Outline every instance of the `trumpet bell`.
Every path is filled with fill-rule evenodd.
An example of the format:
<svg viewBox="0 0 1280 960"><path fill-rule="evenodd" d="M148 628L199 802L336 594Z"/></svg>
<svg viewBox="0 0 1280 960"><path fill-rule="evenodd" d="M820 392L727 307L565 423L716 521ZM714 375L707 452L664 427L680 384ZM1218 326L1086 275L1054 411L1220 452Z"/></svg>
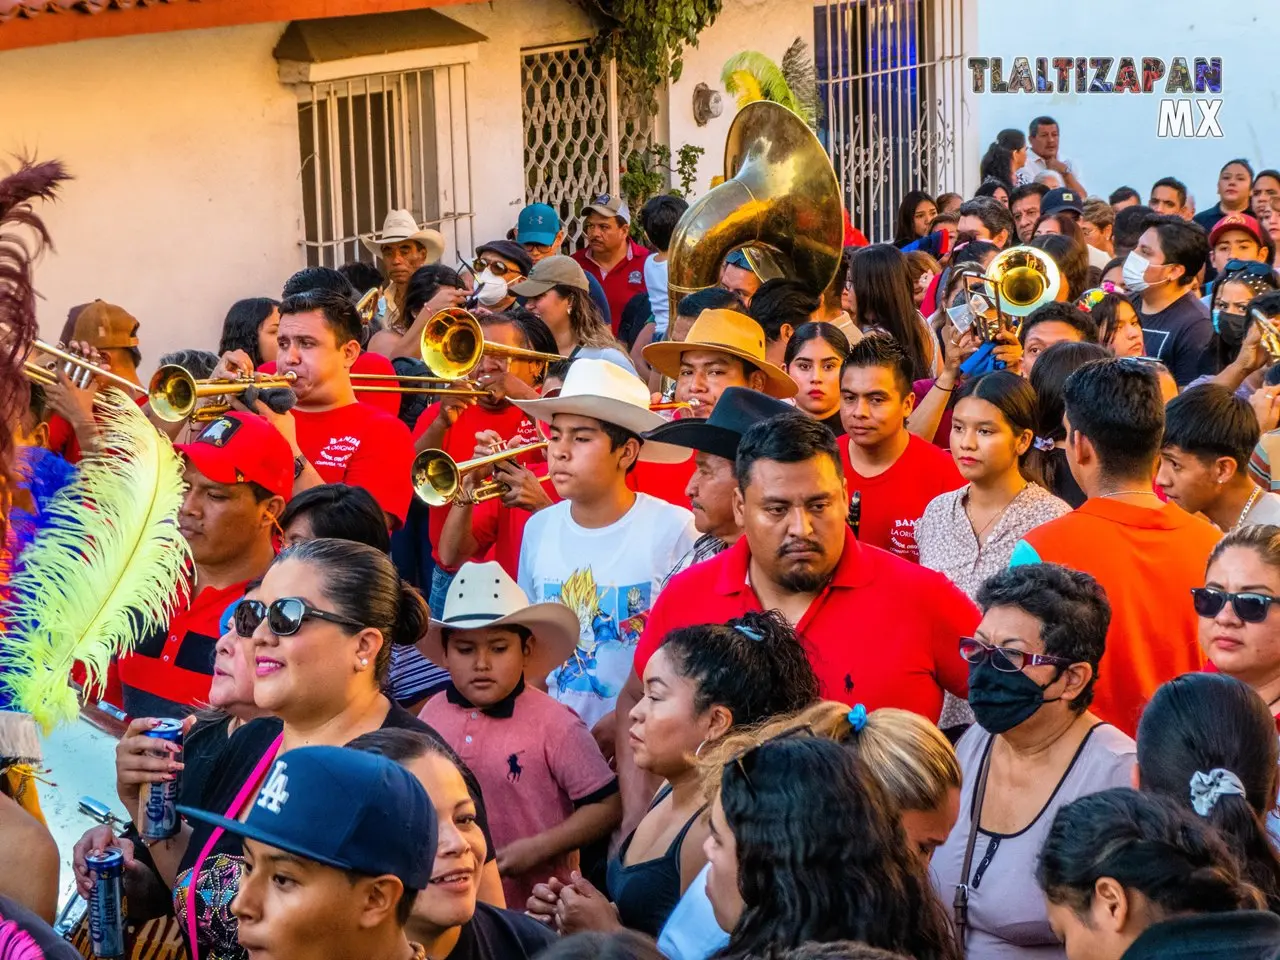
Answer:
<svg viewBox="0 0 1280 960"><path fill-rule="evenodd" d="M457 463L444 451L437 449L429 449L421 452L414 459L411 470L412 485L418 498L430 506L443 506L451 502L459 490L461 482L461 472Z"/></svg>
<svg viewBox="0 0 1280 960"><path fill-rule="evenodd" d="M1004 251L995 257L988 266L987 275L998 295L1000 312L1012 317L1024 317L1043 304L1056 299L1062 287L1061 271L1051 257L1043 251L1029 246L1015 246Z"/></svg>
<svg viewBox="0 0 1280 960"><path fill-rule="evenodd" d="M170 364L158 368L149 382L148 394L152 410L163 420L176 423L187 419L194 412L198 399L198 393L195 380L186 369L178 365Z"/></svg>

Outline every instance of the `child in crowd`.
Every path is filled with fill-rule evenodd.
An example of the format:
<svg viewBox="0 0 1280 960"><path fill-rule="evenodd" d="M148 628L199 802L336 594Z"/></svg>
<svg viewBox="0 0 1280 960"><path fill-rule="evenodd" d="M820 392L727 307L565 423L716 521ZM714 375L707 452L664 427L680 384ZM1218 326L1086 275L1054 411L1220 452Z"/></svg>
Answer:
<svg viewBox="0 0 1280 960"><path fill-rule="evenodd" d="M585 724L575 713L540 690L545 677L573 654L578 642L579 622L572 609L559 602L533 604L497 562L463 564L451 585L441 620L433 620L423 653L449 670L451 686L427 702L419 717L439 732L475 773L485 796L507 903L518 908L528 900L534 884L554 876L567 883L578 864L578 849L609 834L621 820L617 780Z"/></svg>

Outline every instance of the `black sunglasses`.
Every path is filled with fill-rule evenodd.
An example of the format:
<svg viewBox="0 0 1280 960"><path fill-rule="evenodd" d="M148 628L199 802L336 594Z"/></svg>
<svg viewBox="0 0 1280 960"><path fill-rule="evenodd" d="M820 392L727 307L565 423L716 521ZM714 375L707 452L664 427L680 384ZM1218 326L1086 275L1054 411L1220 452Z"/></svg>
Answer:
<svg viewBox="0 0 1280 960"><path fill-rule="evenodd" d="M1208 619L1216 617L1229 601L1236 616L1242 621L1248 623L1259 623L1267 618L1271 604L1276 603L1280 598L1264 594L1247 592L1231 593L1211 588L1201 588L1191 589L1194 609L1198 616Z"/></svg>
<svg viewBox="0 0 1280 960"><path fill-rule="evenodd" d="M1232 259L1227 262L1222 271L1224 275L1247 275L1275 280L1274 268L1263 262Z"/></svg>
<svg viewBox="0 0 1280 960"><path fill-rule="evenodd" d="M283 597L268 605L259 600L244 599L235 606L234 621L236 633L243 637L250 637L265 618L271 632L277 636L289 636L297 633L305 620L316 619L350 627L357 630L362 629L365 625L344 616L314 608L303 599L295 597Z"/></svg>

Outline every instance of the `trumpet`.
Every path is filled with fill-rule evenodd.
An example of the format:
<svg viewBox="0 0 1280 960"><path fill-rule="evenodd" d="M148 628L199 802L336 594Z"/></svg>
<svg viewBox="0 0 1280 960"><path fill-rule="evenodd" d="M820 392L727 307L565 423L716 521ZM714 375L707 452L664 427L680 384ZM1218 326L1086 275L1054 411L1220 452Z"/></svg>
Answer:
<svg viewBox="0 0 1280 960"><path fill-rule="evenodd" d="M229 410L229 403L225 402L210 404L197 408L198 400L208 397L227 397L242 393L251 388L264 389L290 388L297 376L291 372L280 375L262 375L229 379L196 380L184 367L171 364L160 367L151 378L148 391L152 410L163 420L174 423L190 419L194 422L206 422L214 419Z"/></svg>
<svg viewBox="0 0 1280 960"><path fill-rule="evenodd" d="M549 445L546 439L518 446L503 445L503 449L489 455L468 460L459 463L444 451L437 449L424 450L415 457L411 470L412 481L416 495L428 505L439 507L447 504L478 503L503 496L508 490L508 485L491 478L477 485L469 496L462 489L462 479L467 474L490 467L497 463L528 453L544 449ZM541 483L549 479L548 475L539 478Z"/></svg>
<svg viewBox="0 0 1280 960"><path fill-rule="evenodd" d="M474 370L484 355L531 361L554 362L564 359L560 354L545 353L486 341L479 322L471 312L458 308L449 308L432 315L423 328L420 345L422 361L443 380L454 381L464 378Z"/></svg>
<svg viewBox="0 0 1280 960"><path fill-rule="evenodd" d="M62 371L81 389L85 388L93 378L99 378L128 391L142 395L147 392L144 388L85 359L38 339L33 342L33 351L47 354L62 361ZM58 382L57 363L45 367L27 357L23 364L24 374L29 381L44 386L51 386Z"/></svg>
<svg viewBox="0 0 1280 960"><path fill-rule="evenodd" d="M1255 307L1250 310L1250 314L1260 330L1262 347L1273 362L1280 361L1280 328L1273 319L1267 317Z"/></svg>

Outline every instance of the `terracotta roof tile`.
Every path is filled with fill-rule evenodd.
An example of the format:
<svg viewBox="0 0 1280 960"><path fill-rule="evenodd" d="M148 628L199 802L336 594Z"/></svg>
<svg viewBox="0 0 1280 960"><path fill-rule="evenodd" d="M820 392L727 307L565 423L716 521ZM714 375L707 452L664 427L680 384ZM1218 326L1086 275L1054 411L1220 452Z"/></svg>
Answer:
<svg viewBox="0 0 1280 960"><path fill-rule="evenodd" d="M66 13L96 14L106 10L124 10L157 6L163 3L196 2L196 0L0 0L0 24L16 18L32 18L45 13L53 14Z"/></svg>

